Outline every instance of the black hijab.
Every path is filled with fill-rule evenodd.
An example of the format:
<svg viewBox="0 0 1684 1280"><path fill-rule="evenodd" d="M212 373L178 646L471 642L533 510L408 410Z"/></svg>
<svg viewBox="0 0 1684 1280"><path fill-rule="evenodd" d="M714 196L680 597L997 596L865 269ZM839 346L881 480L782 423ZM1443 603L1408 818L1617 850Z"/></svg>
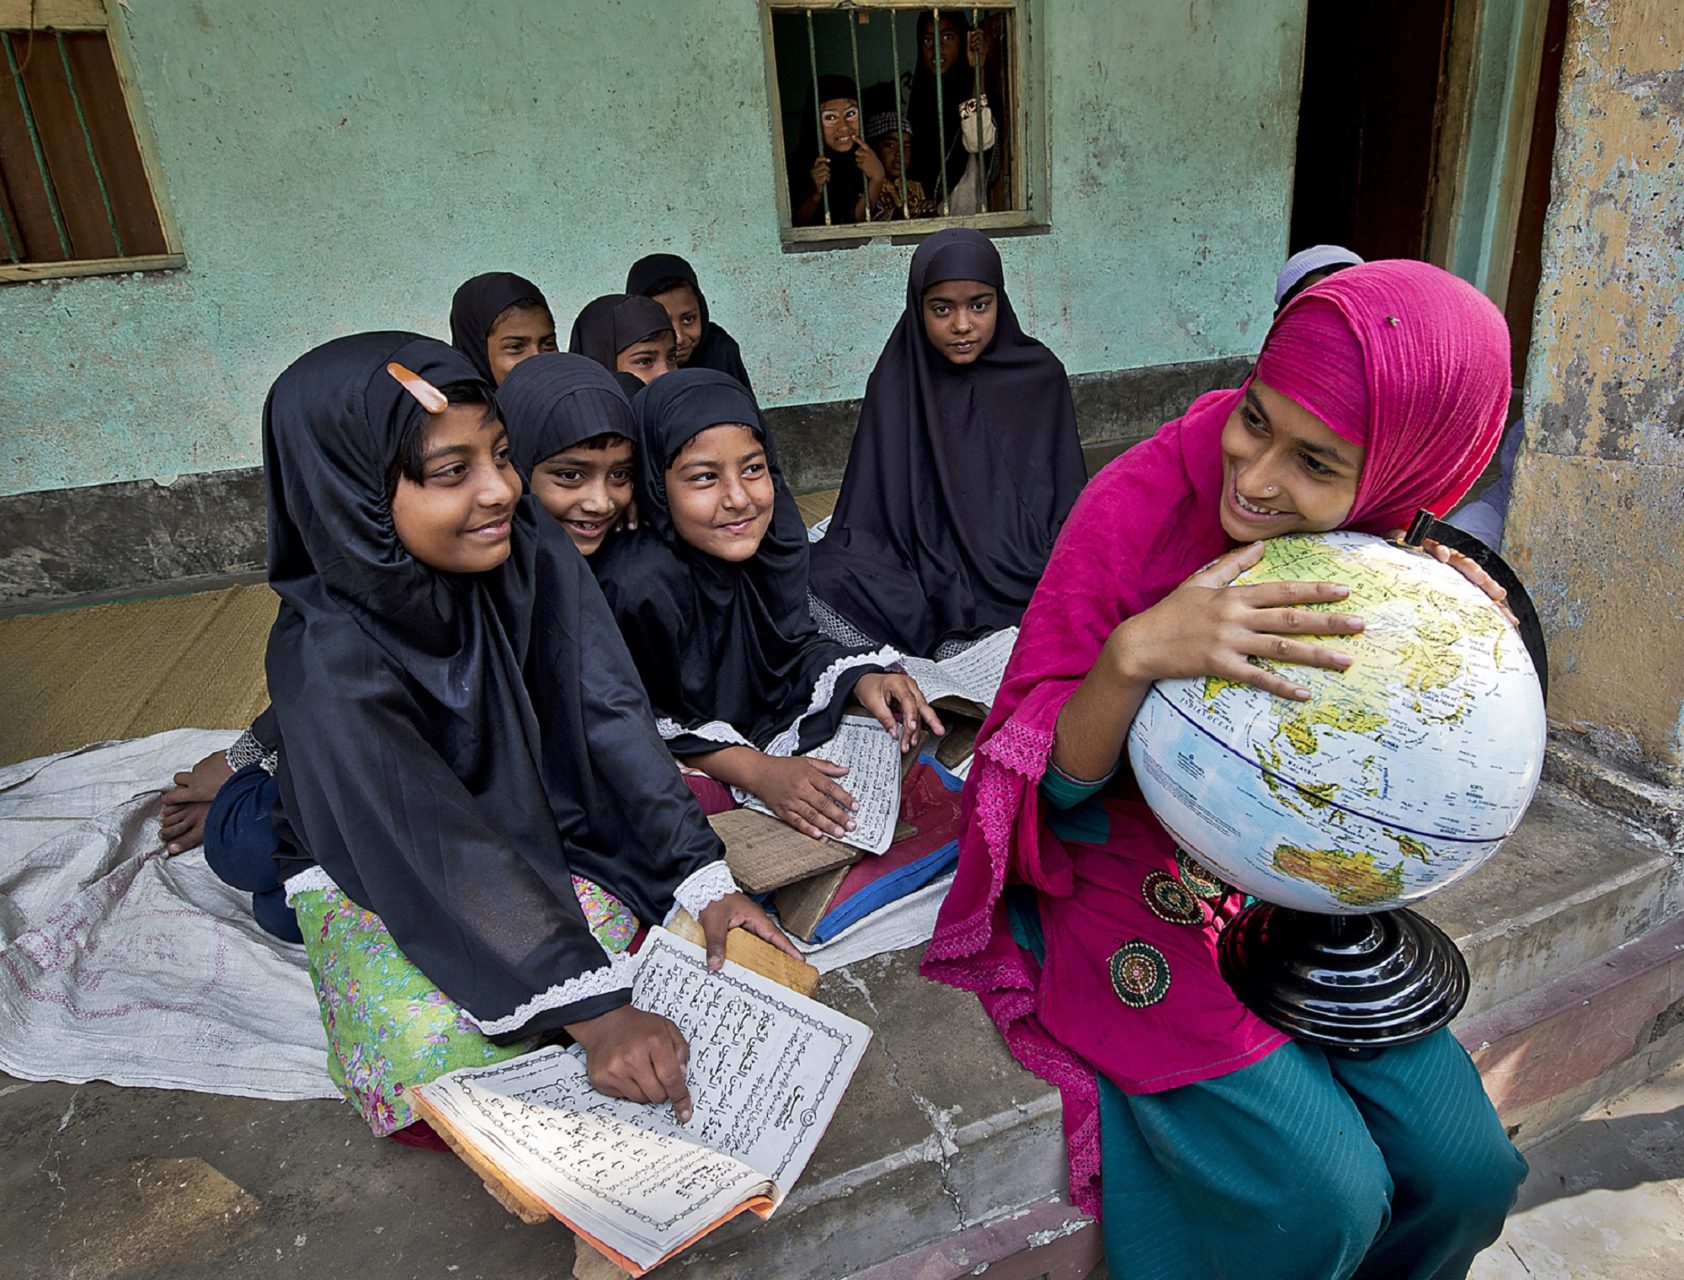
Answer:
<svg viewBox="0 0 1684 1280"><path fill-rule="evenodd" d="M696 755L736 743L782 756L808 750L833 737L855 684L865 674L884 671L899 655L847 648L818 633L807 608L807 537L794 500L783 481L772 442L753 399L739 383L716 370L685 369L666 375L647 386L633 405L639 424L636 477L639 529L599 552L599 580L645 683L663 736L677 755ZM689 546L674 528L666 481L666 467L692 437L718 423L744 423L765 443L775 490L773 517L755 556L743 563L728 563Z"/></svg>
<svg viewBox="0 0 1684 1280"><path fill-rule="evenodd" d="M518 305L538 306L549 312L547 300L537 286L525 278L506 272L492 272L478 275L464 282L453 295L450 315L451 345L470 360L481 382L494 383L487 347L490 332L498 317L508 308Z"/></svg>
<svg viewBox="0 0 1684 1280"><path fill-rule="evenodd" d="M672 330L672 323L664 308L650 297L609 294L594 299L584 307L576 318L570 334L568 352L587 356L612 373L616 371L616 358L621 351L660 332Z"/></svg>
<svg viewBox="0 0 1684 1280"><path fill-rule="evenodd" d="M930 656L943 641L968 639L1018 623L1086 476L1069 385L1063 365L1047 348L1022 332L1004 288L1000 254L986 237L973 229L947 229L925 239L912 258L905 309L870 376L838 503L825 538L814 546L811 575L814 593L867 635L915 655ZM948 280L980 280L998 289L996 328L992 343L972 366L955 366L927 342L921 306L926 289Z"/></svg>
<svg viewBox="0 0 1684 1280"><path fill-rule="evenodd" d="M395 360L439 387L480 380L469 361L442 343L407 333L368 333L335 340L303 356L277 379L265 405L263 435L269 528L269 578L282 603L267 646L267 675L282 744L276 821L284 876L315 865L350 898L379 915L403 953L492 1036L525 1034L596 1016L629 1000L627 965L609 959L589 931L570 880L573 871L616 893L641 920L661 920L685 878L716 863L722 851L658 737L628 655L584 560L531 496L520 498L512 521L510 557L495 570L468 576L435 571L407 553L393 527L387 480L406 435L419 427L425 411L385 370Z"/></svg>
<svg viewBox="0 0 1684 1280"><path fill-rule="evenodd" d="M571 353L546 353L528 358L513 369L497 394L497 402L509 439L511 457L529 486L532 472L541 462L584 440L608 433L636 441L637 429L628 398L619 384L619 375L609 373L589 358Z"/></svg>
<svg viewBox="0 0 1684 1280"><path fill-rule="evenodd" d="M939 203L944 197L942 173L945 162L948 195L957 189L970 157L962 141L960 104L977 96L978 70L970 65L966 49L972 28L969 18L960 10L942 10L941 22L955 24L959 33L958 51L951 65L944 65L940 78L939 112L936 74L924 65L921 56L915 63L906 116L913 133L912 161L906 175L922 184L927 195ZM985 62L981 90L988 99L998 132L1004 121L1003 107L990 63ZM997 174L1001 152L998 143L981 160L987 165L984 177L990 181ZM926 26L930 26L940 48L932 12L922 13L918 25L920 41Z"/></svg>
<svg viewBox="0 0 1684 1280"><path fill-rule="evenodd" d="M808 98L800 128L790 152L789 169L789 191L792 206L799 205L813 189L811 169L821 144L820 113L823 102L846 99L859 106L859 93L854 81L846 76L827 74L818 78L814 94ZM865 175L856 162L854 150L835 152L826 142L823 147L824 157L830 161L830 177L826 187L832 224L850 224L855 222L855 205L866 189ZM824 205L822 199L813 222L822 226ZM863 113L859 122L859 134L863 138Z"/></svg>
<svg viewBox="0 0 1684 1280"><path fill-rule="evenodd" d="M711 319L706 298L701 289L695 272L686 259L673 254L657 253L648 255L635 262L628 273L625 287L628 294L642 295L653 298L683 285L689 285L699 303L702 334L685 367L714 369L733 377L753 393L737 342L726 330Z"/></svg>

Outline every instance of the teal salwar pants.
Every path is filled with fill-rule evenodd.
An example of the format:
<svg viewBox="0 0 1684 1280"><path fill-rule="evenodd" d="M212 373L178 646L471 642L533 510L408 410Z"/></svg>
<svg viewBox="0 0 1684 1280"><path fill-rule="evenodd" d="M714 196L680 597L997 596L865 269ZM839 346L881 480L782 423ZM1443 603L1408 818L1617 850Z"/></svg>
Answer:
<svg viewBox="0 0 1684 1280"><path fill-rule="evenodd" d="M1128 1094L1101 1077L1102 1223L1111 1280L1346 1280L1452 1280L1465 1276L1475 1255L1497 1238L1526 1173L1526 1163L1509 1141L1468 1055L1446 1029L1411 1045L1352 1056L1291 1041L1261 1061L1225 1076L1153 1094ZM1040 924L1031 899L1012 898L1008 912L1019 944L1041 955Z"/></svg>

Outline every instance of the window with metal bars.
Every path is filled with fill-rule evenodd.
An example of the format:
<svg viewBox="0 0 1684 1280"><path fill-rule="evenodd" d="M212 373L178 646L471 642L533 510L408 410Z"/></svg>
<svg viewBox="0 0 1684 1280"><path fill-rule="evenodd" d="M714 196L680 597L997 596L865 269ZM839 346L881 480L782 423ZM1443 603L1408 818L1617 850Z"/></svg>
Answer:
<svg viewBox="0 0 1684 1280"><path fill-rule="evenodd" d="M989 229L1045 224L1045 139L1036 131L1044 114L1034 106L1040 91L1031 36L1036 0L982 0L972 5L941 7L911 0L764 0L782 236L787 246L856 242L863 237L922 233L957 224Z"/></svg>
<svg viewBox="0 0 1684 1280"><path fill-rule="evenodd" d="M103 0L0 0L0 267L0 281L164 269L184 262L157 195L155 172L135 116L119 38Z"/></svg>

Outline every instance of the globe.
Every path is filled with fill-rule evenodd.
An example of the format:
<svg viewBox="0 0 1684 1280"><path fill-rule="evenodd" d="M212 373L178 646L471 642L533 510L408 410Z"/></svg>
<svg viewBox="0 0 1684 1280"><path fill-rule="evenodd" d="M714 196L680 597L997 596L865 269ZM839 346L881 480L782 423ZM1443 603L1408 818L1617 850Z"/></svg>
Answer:
<svg viewBox="0 0 1684 1280"><path fill-rule="evenodd" d="M1350 588L1346 601L1309 607L1360 615L1365 632L1326 640L1355 659L1344 672L1252 659L1310 689L1309 701L1286 700L1230 679L1159 680L1143 702L1127 740L1130 762L1149 807L1184 851L1228 883L1264 901L1296 910L1332 914L1372 913L1410 903L1467 875L1486 861L1518 825L1541 776L1546 731L1542 693L1526 648L1493 601L1456 571L1425 552L1344 531L1271 539L1260 563L1238 578L1235 585L1276 580L1333 581Z"/></svg>

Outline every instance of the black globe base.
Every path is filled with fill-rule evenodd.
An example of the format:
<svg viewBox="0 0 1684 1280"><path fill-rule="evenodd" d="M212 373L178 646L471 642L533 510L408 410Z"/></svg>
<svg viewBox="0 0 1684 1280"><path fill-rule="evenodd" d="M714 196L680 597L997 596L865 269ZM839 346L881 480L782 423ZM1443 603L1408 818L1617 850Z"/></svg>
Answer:
<svg viewBox="0 0 1684 1280"><path fill-rule="evenodd" d="M1303 912L1259 902L1241 912L1219 934L1218 949L1221 974L1242 1002L1262 1020L1296 1038L1328 1046L1356 1049L1383 1048L1419 1040L1449 1023L1467 1000L1469 981L1466 964L1451 938L1424 918L1406 909L1347 916Z"/></svg>

